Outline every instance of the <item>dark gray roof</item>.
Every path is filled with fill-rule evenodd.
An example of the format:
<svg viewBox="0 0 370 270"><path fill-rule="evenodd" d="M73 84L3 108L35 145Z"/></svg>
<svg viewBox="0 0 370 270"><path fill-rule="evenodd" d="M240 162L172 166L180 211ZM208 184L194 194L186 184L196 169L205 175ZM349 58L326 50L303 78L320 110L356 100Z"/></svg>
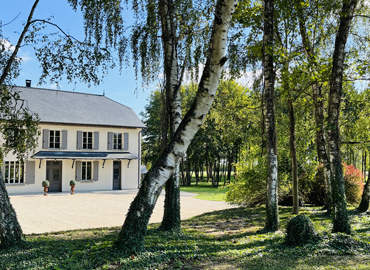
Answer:
<svg viewBox="0 0 370 270"><path fill-rule="evenodd" d="M28 108L34 113L37 113L42 123L52 123L109 126L142 128L145 127L133 110L128 107L110 99L103 95L98 95L66 91L27 87L16 87L16 90L20 92L21 99L26 100Z"/></svg>

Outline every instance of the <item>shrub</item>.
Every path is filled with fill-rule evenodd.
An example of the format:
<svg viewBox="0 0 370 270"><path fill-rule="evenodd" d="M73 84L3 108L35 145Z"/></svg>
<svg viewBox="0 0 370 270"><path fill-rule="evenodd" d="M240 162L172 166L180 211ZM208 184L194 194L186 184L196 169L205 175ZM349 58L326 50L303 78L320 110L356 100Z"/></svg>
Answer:
<svg viewBox="0 0 370 270"><path fill-rule="evenodd" d="M325 205L325 185L323 165L316 166L316 172L314 178L304 177L300 178L299 182L300 190L304 195L306 202L320 206ZM362 178L362 173L357 169L354 166L343 164L343 176L345 184L347 203L355 205L359 204L361 200L362 193L364 184Z"/></svg>
<svg viewBox="0 0 370 270"><path fill-rule="evenodd" d="M313 224L309 217L305 215L297 215L289 220L286 227L286 231L285 242L290 245L303 245L312 242L316 242L322 238L317 233Z"/></svg>
<svg viewBox="0 0 370 270"><path fill-rule="evenodd" d="M42 183L42 185L43 187L51 185L50 184L48 180L44 180Z"/></svg>
<svg viewBox="0 0 370 270"><path fill-rule="evenodd" d="M266 185L267 174L266 163L261 160L255 164L242 167L238 167L239 174L228 186L229 190L226 194L226 202L240 206L252 206L261 205L266 203L266 197L267 183ZM279 171L278 178L278 193L279 201L286 197L291 191L291 182L288 174L284 173L283 171Z"/></svg>
<svg viewBox="0 0 370 270"><path fill-rule="evenodd" d="M343 175L345 183L346 194L347 202L354 205L358 205L360 203L363 190L364 186L363 179L363 174L357 169L354 166L343 164Z"/></svg>
<svg viewBox="0 0 370 270"><path fill-rule="evenodd" d="M76 185L76 180L70 180L70 183L69 183L72 187L72 185Z"/></svg>

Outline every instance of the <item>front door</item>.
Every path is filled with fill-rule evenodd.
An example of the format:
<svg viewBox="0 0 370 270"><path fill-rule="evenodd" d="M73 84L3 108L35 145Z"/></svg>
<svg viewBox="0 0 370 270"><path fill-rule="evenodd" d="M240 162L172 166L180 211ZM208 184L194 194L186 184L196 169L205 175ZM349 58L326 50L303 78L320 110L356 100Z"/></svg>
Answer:
<svg viewBox="0 0 370 270"><path fill-rule="evenodd" d="M60 161L47 161L47 167L46 165L47 170L47 174L46 175L47 179L50 183L49 190L49 192L60 192L62 191L61 186L61 180L62 174L61 176L62 170L62 162Z"/></svg>
<svg viewBox="0 0 370 270"><path fill-rule="evenodd" d="M114 161L113 164L113 190L120 190L121 188L121 161Z"/></svg>

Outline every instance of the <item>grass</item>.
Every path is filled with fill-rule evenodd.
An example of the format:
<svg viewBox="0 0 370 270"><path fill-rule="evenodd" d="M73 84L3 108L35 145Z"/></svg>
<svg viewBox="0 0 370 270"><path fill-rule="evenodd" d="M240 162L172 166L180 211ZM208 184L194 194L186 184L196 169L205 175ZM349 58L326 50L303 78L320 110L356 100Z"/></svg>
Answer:
<svg viewBox="0 0 370 270"><path fill-rule="evenodd" d="M180 189L181 191L194 193L199 195L193 197L195 198L212 201L225 201L226 197L226 192L228 191L228 187L227 186L223 186L223 182L219 182L219 187L212 187L212 183L211 182L207 183L206 181L200 181L196 187L195 183L195 179L193 176L191 184L193 185L189 186L181 186Z"/></svg>
<svg viewBox="0 0 370 270"><path fill-rule="evenodd" d="M351 223L355 233L349 242L334 241L339 237L330 233L331 227L330 219L318 208L310 207L302 208L300 212L310 216L319 232L323 235L324 240L316 244L312 243L301 247L292 247L284 244L284 232L264 233L258 231L263 227L265 216L265 211L263 207L245 209L238 208L212 212L204 214L182 222L182 232L178 234L173 234L157 231L158 224L150 225L146 239L144 252L133 257L127 256L112 246L120 228L109 228L71 231L27 236L28 240L23 247L0 251L0 269L178 269L370 269L370 233L370 215L361 215L351 212ZM290 207L280 207L280 218L282 231L287 221L292 216ZM358 240L362 240L366 244L356 244Z"/></svg>

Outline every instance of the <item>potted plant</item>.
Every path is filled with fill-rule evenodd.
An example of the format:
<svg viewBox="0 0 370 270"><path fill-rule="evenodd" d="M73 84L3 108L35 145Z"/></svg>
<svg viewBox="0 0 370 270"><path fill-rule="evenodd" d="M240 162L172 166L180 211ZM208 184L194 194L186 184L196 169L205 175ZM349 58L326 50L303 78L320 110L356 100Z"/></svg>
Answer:
<svg viewBox="0 0 370 270"><path fill-rule="evenodd" d="M48 180L44 180L42 183L42 185L44 188L44 196L47 196L48 188L50 184Z"/></svg>
<svg viewBox="0 0 370 270"><path fill-rule="evenodd" d="M71 195L74 195L74 193L76 182L75 180L70 180L71 191Z"/></svg>

